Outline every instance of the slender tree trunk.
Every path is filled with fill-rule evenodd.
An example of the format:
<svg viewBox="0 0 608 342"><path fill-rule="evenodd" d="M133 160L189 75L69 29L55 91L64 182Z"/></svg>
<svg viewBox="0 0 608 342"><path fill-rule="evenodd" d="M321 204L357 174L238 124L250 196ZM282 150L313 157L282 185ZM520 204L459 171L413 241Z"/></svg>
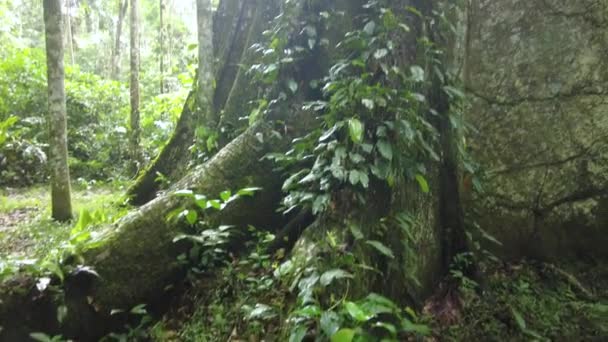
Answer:
<svg viewBox="0 0 608 342"><path fill-rule="evenodd" d="M214 114L213 100L214 94L214 75L213 70L214 60L213 37L213 13L211 0L197 0L198 45L199 43L198 55L199 59L198 64L198 79L197 100L198 110L202 112L201 118L205 121L201 123L206 128L215 129L217 125Z"/></svg>
<svg viewBox="0 0 608 342"><path fill-rule="evenodd" d="M48 82L49 130L49 160L51 183L52 217L59 221L66 221L72 218L69 169L67 159L67 131L66 104L64 84L64 54L63 41L62 8L60 0L44 0L43 4L44 10L44 19L46 35L47 67Z"/></svg>
<svg viewBox="0 0 608 342"><path fill-rule="evenodd" d="M70 61L73 66L75 63L74 49L73 42L73 32L71 22L71 1L69 0L67 1L66 2L66 17L67 33L68 45L70 49Z"/></svg>
<svg viewBox="0 0 608 342"><path fill-rule="evenodd" d="M164 55L165 51L164 44L164 15L165 6L163 0L159 0L159 15L160 19L159 38L159 60L160 82L160 94L164 94L164 71L165 73L164 66Z"/></svg>
<svg viewBox="0 0 608 342"><path fill-rule="evenodd" d="M128 0L118 0L118 19L116 28L115 43L112 55L111 76L112 79L117 79L119 74L120 68L121 42L122 29L124 21L128 7Z"/></svg>
<svg viewBox="0 0 608 342"><path fill-rule="evenodd" d="M140 147L140 137L141 133L140 120L140 98L139 77L140 55L139 47L140 43L139 38L139 9L138 0L131 0L130 27L130 78L130 103L131 107L130 118L130 149L132 161L135 166L135 171L139 168L142 162L142 155Z"/></svg>

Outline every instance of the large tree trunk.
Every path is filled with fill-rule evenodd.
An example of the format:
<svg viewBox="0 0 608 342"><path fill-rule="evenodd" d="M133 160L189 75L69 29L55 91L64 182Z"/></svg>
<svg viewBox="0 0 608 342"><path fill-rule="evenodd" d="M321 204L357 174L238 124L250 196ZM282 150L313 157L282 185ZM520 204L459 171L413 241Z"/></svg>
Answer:
<svg viewBox="0 0 608 342"><path fill-rule="evenodd" d="M60 221L66 221L72 218L70 180L67 153L67 132L66 103L64 83L64 61L62 11L61 0L45 0L43 4L44 8L44 17L46 36L47 70L48 79L49 131L49 163L51 179L52 217Z"/></svg>

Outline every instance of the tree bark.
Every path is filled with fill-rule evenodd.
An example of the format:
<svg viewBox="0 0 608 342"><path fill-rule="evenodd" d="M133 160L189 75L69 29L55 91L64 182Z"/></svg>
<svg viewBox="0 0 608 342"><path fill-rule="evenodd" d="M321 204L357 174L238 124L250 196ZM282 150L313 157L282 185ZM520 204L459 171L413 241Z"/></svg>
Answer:
<svg viewBox="0 0 608 342"><path fill-rule="evenodd" d="M241 65L248 63L242 60L243 53L248 49L248 37L253 34L261 39L263 26L253 24L263 18L254 19L254 15L258 1L224 0L220 5L212 25L214 32L208 42L204 42L208 49L205 53L204 60L212 60L217 59L217 64L212 63L213 69L209 66L204 66L200 69L206 72L215 69L216 87L212 87L213 81L203 81L203 86L209 87L204 91L213 91L212 100L208 100L214 107L205 112L209 117L205 118L202 111L196 110L199 106L196 91L190 93L183 108L182 113L171 138L159 155L139 176L132 187L126 193L133 205L142 205L153 199L160 187L156 180L160 174L172 181L176 181L185 175L190 158L189 148L195 140L195 130L201 123L208 122L219 123L218 117L224 110L225 104L230 93L234 89L251 89L250 83L242 82L237 85L237 73ZM249 96L242 96L238 99L246 104L253 97L250 93ZM212 76L206 74L205 79L213 80ZM269 10L266 16L271 16L273 12ZM210 58L210 50L215 52ZM210 127L215 130L217 126Z"/></svg>
<svg viewBox="0 0 608 342"><path fill-rule="evenodd" d="M213 14L211 0L197 0L198 47L198 60L197 101L197 111L203 112L201 116L203 122L196 123L203 126L213 130L216 126L213 103L214 87L214 75L213 70L214 60L213 37Z"/></svg>
<svg viewBox="0 0 608 342"><path fill-rule="evenodd" d="M164 58L165 49L164 46L165 42L164 33L165 30L164 25L164 16L165 6L163 0L159 0L159 19L160 23L159 32L159 62L160 82L159 87L160 85L159 92L160 94L164 94L165 90L164 81L164 75L165 71Z"/></svg>
<svg viewBox="0 0 608 342"><path fill-rule="evenodd" d="M62 12L61 0L46 0L43 2L46 39L47 69L48 80L49 134L49 164L51 179L52 216L54 220L65 221L72 219L70 179L68 163L67 142L67 124L66 103L64 81L64 58Z"/></svg>
<svg viewBox="0 0 608 342"><path fill-rule="evenodd" d="M130 151L133 165L135 170L138 170L142 162L142 154L140 144L141 129L140 118L140 96L139 77L140 57L139 44L139 9L138 0L131 0L130 27L130 113Z"/></svg>
<svg viewBox="0 0 608 342"><path fill-rule="evenodd" d="M120 68L121 44L122 29L124 21L128 7L128 0L118 0L118 17L116 29L115 42L114 48L112 52L111 71L111 78L115 80L118 79Z"/></svg>

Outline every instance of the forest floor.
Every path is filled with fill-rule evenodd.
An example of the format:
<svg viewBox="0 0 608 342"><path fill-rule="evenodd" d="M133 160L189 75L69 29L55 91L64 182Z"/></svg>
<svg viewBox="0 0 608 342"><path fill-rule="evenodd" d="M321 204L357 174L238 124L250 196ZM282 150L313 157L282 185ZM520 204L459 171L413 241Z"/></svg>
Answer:
<svg viewBox="0 0 608 342"><path fill-rule="evenodd" d="M561 261L557 264L524 261L510 262L494 261L484 272L484 283L479 287L468 284L459 290L457 310L445 321L440 317L427 317L425 321L434 333L429 340L482 341L520 340L597 341L608 340L608 264L602 262L586 263L572 263ZM99 225L113 222L127 211L128 207L122 205L124 189L121 184L76 184L73 189L74 221L61 224L50 220L49 192L47 187L11 188L0 190L0 279L7 260L25 260L40 261L57 251L68 249L74 234L84 227L93 234ZM271 292L259 290L259 282L251 282L237 262L219 272L219 276L213 282L206 279L190 279L189 289L173 302L172 308L164 316L142 322L134 331L159 341L199 341L202 336L213 342L237 334L247 340L270 332L260 327L280 328L285 321L251 323L243 318L243 308L271 302L269 296L282 303L289 291L276 284ZM445 298L436 299L440 306L446 302ZM272 279L272 270L267 270L268 279Z"/></svg>
<svg viewBox="0 0 608 342"><path fill-rule="evenodd" d="M72 222L62 223L53 222L50 217L50 195L48 187L37 186L25 188L6 188L0 190L0 260L7 258L17 259L35 259L43 257L54 248L58 248L69 240L73 227L78 224L78 219L83 212L94 215L98 221L110 221L119 216L124 211L119 208L120 196L115 195L123 192L120 184L75 184L73 188L72 197L73 211L76 215Z"/></svg>

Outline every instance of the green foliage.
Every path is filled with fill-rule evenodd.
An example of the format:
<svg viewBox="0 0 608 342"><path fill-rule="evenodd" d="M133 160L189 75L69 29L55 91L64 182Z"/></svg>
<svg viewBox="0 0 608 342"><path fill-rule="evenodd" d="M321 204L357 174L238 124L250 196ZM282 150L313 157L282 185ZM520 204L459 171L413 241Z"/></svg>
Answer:
<svg viewBox="0 0 608 342"><path fill-rule="evenodd" d="M188 199L190 203L184 207L180 207L168 214L167 220L180 220L195 229L196 234L182 234L175 237L173 241L176 242L183 240L187 240L195 244L188 253L179 256L178 261L191 265L191 271L198 274L203 273L205 269L225 263L229 252L226 248L232 237L241 233L237 227L224 225L217 227L210 226L207 217L209 211L221 211L232 202L244 197L252 197L260 188L251 187L241 189L234 193L229 190L224 191L219 194L219 198L215 199L211 199L204 195L195 193L191 190L182 190L174 192L174 196Z"/></svg>
<svg viewBox="0 0 608 342"><path fill-rule="evenodd" d="M75 178L101 179L117 173L119 168L125 160L126 155L122 146L126 145L126 133L125 124L128 94L125 86L116 82L104 80L98 76L81 72L77 67L66 66L66 89L68 120L68 136L71 167ZM9 47L5 47L8 56L0 64L0 120L5 120L10 117L16 117L20 120L14 125L10 137L10 143L0 147L0 159L5 159L5 166L0 165L0 182L19 184L30 184L45 178L44 169L46 145L48 137L46 124L47 110L46 69L44 53L39 49Z"/></svg>
<svg viewBox="0 0 608 342"><path fill-rule="evenodd" d="M602 340L608 337L608 320L606 299L595 301L581 298L571 284L540 269L534 264L523 263L506 265L494 264L490 266L483 296L472 290L464 288L465 308L460 321L456 324L442 328L441 335L450 340L525 340L541 341L564 340Z"/></svg>
<svg viewBox="0 0 608 342"><path fill-rule="evenodd" d="M424 92L428 80L422 67L415 65L404 68L397 66L395 61L399 52L392 37L406 33L408 27L389 9L380 6L378 2L371 2L365 6L368 10L363 28L349 32L338 45L340 54L349 58L340 60L330 68L328 75L317 84L325 99L305 104L303 109L315 113L322 123L321 127L294 141L293 148L287 154L268 156L289 170L296 170L285 183L283 189L289 193L284 202L286 210L303 205L310 206L315 214L328 209L337 190L348 188L363 193L374 179L384 181L391 185L401 179L417 181L424 192L431 190L425 178L427 161L439 159L435 149L437 141L437 132L430 120L428 104Z"/></svg>

